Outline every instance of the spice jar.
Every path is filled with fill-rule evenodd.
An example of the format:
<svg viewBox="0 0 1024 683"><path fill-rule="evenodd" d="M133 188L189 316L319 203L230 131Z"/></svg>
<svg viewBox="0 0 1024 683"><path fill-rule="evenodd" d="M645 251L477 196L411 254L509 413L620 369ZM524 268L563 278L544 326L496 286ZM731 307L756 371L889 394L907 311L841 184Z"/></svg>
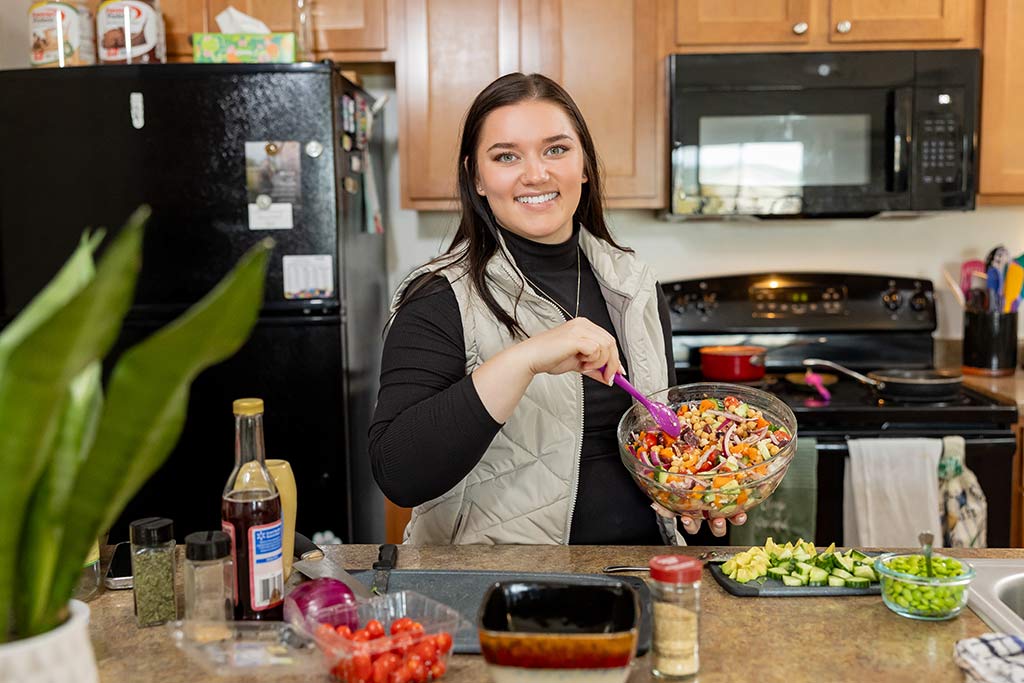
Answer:
<svg viewBox="0 0 1024 683"><path fill-rule="evenodd" d="M231 538L223 531L204 531L190 534L185 538L186 548L186 559L184 569L185 601L184 618L188 620L224 621L233 619L233 582L234 570L231 555Z"/></svg>
<svg viewBox="0 0 1024 683"><path fill-rule="evenodd" d="M665 555L651 558L649 563L654 617L651 656L652 673L656 678L677 679L690 677L697 673L699 666L698 645L699 598L702 563L694 558L678 555Z"/></svg>
<svg viewBox="0 0 1024 683"><path fill-rule="evenodd" d="M174 562L175 544L172 521L165 518L150 517L134 521L130 526L131 557L135 611L138 626L146 626L160 624L177 618Z"/></svg>

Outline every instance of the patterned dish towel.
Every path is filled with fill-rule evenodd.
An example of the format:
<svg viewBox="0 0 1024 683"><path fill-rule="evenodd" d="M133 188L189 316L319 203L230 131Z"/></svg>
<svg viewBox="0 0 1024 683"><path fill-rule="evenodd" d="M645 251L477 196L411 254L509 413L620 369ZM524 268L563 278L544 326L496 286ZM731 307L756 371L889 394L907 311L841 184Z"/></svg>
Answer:
<svg viewBox="0 0 1024 683"><path fill-rule="evenodd" d="M960 640L955 645L954 658L965 674L965 681L972 683L1024 683L1024 638L1005 634L989 633L978 637Z"/></svg>

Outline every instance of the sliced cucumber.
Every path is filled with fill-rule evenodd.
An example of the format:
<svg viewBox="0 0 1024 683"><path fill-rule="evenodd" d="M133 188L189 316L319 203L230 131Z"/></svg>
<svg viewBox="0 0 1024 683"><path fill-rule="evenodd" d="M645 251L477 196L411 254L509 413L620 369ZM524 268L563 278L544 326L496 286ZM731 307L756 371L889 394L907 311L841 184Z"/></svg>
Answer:
<svg viewBox="0 0 1024 683"><path fill-rule="evenodd" d="M846 581L842 578L833 575L828 577L828 585L831 587L843 587L846 585Z"/></svg>
<svg viewBox="0 0 1024 683"><path fill-rule="evenodd" d="M846 587L853 588L868 588L870 583L867 578L856 577L846 580Z"/></svg>
<svg viewBox="0 0 1024 683"><path fill-rule="evenodd" d="M816 567L811 569L809 576L809 585L823 585L827 582L828 574L825 570Z"/></svg>
<svg viewBox="0 0 1024 683"><path fill-rule="evenodd" d="M789 571L780 567L770 567L767 571L768 577L780 580L784 577L789 576Z"/></svg>
<svg viewBox="0 0 1024 683"><path fill-rule="evenodd" d="M804 586L804 581L800 577L787 575L782 577L784 585L793 587Z"/></svg>
<svg viewBox="0 0 1024 683"><path fill-rule="evenodd" d="M835 557L837 563L841 568L847 572L854 572L854 563L852 559L848 556L837 554Z"/></svg>
<svg viewBox="0 0 1024 683"><path fill-rule="evenodd" d="M863 564L873 562L873 559L862 552L856 549L852 549L849 554L853 560Z"/></svg>
<svg viewBox="0 0 1024 683"><path fill-rule="evenodd" d="M874 571L871 567L864 565L858 565L854 570L854 575L858 577L864 578L871 582L878 581L878 578Z"/></svg>

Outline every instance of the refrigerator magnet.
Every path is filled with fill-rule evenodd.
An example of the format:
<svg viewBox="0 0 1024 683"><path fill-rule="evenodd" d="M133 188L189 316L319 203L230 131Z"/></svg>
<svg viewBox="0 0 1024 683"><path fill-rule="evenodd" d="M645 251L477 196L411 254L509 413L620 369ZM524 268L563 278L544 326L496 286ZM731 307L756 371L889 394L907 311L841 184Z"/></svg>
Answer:
<svg viewBox="0 0 1024 683"><path fill-rule="evenodd" d="M350 176L346 176L343 183L346 191L351 194L357 194L359 190L359 184L358 180Z"/></svg>
<svg viewBox="0 0 1024 683"><path fill-rule="evenodd" d="M352 172L357 173L362 173L362 160L361 155L355 154L350 156L350 168Z"/></svg>
<svg viewBox="0 0 1024 683"><path fill-rule="evenodd" d="M333 260L331 255L285 255L282 260L284 295L285 299L310 299L329 298L334 296L334 285Z"/></svg>
<svg viewBox="0 0 1024 683"><path fill-rule="evenodd" d="M342 146L345 151L351 151L353 147L353 140L351 136L347 134L343 134L341 138L341 142Z"/></svg>
<svg viewBox="0 0 1024 683"><path fill-rule="evenodd" d="M299 141L245 141L244 146L246 183L249 224L250 230L289 229L293 228L293 208L301 204L301 153Z"/></svg>
<svg viewBox="0 0 1024 683"><path fill-rule="evenodd" d="M356 112L355 116L356 122L356 139L357 143L360 148L365 148L368 140L369 124L369 110L366 100L358 94L356 94Z"/></svg>
<svg viewBox="0 0 1024 683"><path fill-rule="evenodd" d="M347 133L355 133L355 101L348 95L342 95L341 102L342 129Z"/></svg>

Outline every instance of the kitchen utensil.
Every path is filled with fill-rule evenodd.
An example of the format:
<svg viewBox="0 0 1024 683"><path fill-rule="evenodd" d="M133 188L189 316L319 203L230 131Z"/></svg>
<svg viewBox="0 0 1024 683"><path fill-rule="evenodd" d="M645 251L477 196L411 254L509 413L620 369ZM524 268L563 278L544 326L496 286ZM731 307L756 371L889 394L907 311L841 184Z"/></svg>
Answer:
<svg viewBox="0 0 1024 683"><path fill-rule="evenodd" d="M678 417L672 409L659 402L650 400L640 392L619 373L614 374L614 383L634 397L637 401L647 409L660 429L671 437L676 438L681 434L681 428Z"/></svg>
<svg viewBox="0 0 1024 683"><path fill-rule="evenodd" d="M809 368L806 369L805 376L806 384L813 386L818 392L824 401L831 401L831 394L827 388L826 388L822 379L819 375Z"/></svg>
<svg viewBox="0 0 1024 683"><path fill-rule="evenodd" d="M371 592L375 595L383 595L387 593L389 580L390 571L394 569L397 559L397 545L388 543L390 544L382 544L379 548L378 560L373 563L372 567L375 573L371 587Z"/></svg>
<svg viewBox="0 0 1024 683"><path fill-rule="evenodd" d="M295 560L292 567L311 579L325 577L337 579L348 586L359 599L367 599L371 597L371 590L364 584L324 555L323 551L307 537L296 531L294 544Z"/></svg>
<svg viewBox="0 0 1024 683"><path fill-rule="evenodd" d="M1013 308L1020 296L1022 287L1024 284L1024 267L1015 262L1010 262L1007 266L1006 278L1003 284L1003 306L1002 311L1005 313L1011 312Z"/></svg>
<svg viewBox="0 0 1024 683"><path fill-rule="evenodd" d="M932 553L932 545L934 538L933 534L930 532L921 532L918 537L919 543L922 543L922 549L925 559L926 572L928 577L933 577L934 573L932 567L931 559Z"/></svg>
<svg viewBox="0 0 1024 683"><path fill-rule="evenodd" d="M501 581L536 581L570 583L577 585L628 585L639 595L642 613L636 655L643 655L650 648L652 629L651 593L643 578L634 576L609 576L598 574L580 574L486 570L441 570L395 569L391 573L387 600L406 591L418 593L450 607L460 613L462 617L474 625L485 593L495 583ZM454 640L453 652L457 654L479 654L481 650L476 628L469 628L453 634ZM372 579L372 570L356 572L357 577L367 582ZM373 600L362 605L371 606L381 601Z"/></svg>
<svg viewBox="0 0 1024 683"><path fill-rule="evenodd" d="M984 273L985 269L985 263L978 259L973 259L964 262L961 266L960 275L960 288L966 296L969 290L975 287L972 281L973 274L979 272Z"/></svg>
<svg viewBox="0 0 1024 683"><path fill-rule="evenodd" d="M607 574L629 572L648 572L650 567L642 566L630 566L610 565L603 568L601 572Z"/></svg>
<svg viewBox="0 0 1024 683"><path fill-rule="evenodd" d="M807 383L806 374L801 372L786 373L783 377L786 381L798 387L809 390L816 391L815 388ZM828 387L836 383L839 379L837 375L825 372L817 373L816 374L824 386Z"/></svg>
<svg viewBox="0 0 1024 683"><path fill-rule="evenodd" d="M942 271L944 278L949 286L950 290L962 310L966 304L966 294L969 288L967 289L962 289L960 285L959 287L953 278L944 267Z"/></svg>
<svg viewBox="0 0 1024 683"><path fill-rule="evenodd" d="M959 395L962 383L962 375L951 371L893 369L873 371L865 375L828 360L811 358L803 361L804 367L828 367L839 371L869 386L883 399L910 401L939 401L952 399Z"/></svg>
<svg viewBox="0 0 1024 683"><path fill-rule="evenodd" d="M787 441L780 441L778 453L762 463L738 470L736 479L723 483L722 471L713 471L676 475L666 472L656 464L638 457L631 444L639 432L649 429L650 418L642 406L635 405L625 412L617 428L617 439L621 460L638 486L657 504L678 514L705 519L733 517L758 505L772 494L785 474L796 452L797 424L792 409L781 400L768 392L740 385L721 383L695 383L668 388L651 396L673 408L707 399L722 399L731 396L762 412L765 420L783 428L792 437ZM695 486L701 486L701 494L693 490Z"/></svg>
<svg viewBox="0 0 1024 683"><path fill-rule="evenodd" d="M766 370L766 355L788 348L802 346L814 343L826 343L827 337L819 337L815 339L801 339L770 348L754 345L709 346L700 348L701 362L701 373L707 379L717 381L736 382L755 381L764 377Z"/></svg>
<svg viewBox="0 0 1024 683"><path fill-rule="evenodd" d="M995 266L991 266L987 269L986 276L986 287L989 293L989 298L990 308L995 311L1002 311L1002 276L999 270Z"/></svg>

